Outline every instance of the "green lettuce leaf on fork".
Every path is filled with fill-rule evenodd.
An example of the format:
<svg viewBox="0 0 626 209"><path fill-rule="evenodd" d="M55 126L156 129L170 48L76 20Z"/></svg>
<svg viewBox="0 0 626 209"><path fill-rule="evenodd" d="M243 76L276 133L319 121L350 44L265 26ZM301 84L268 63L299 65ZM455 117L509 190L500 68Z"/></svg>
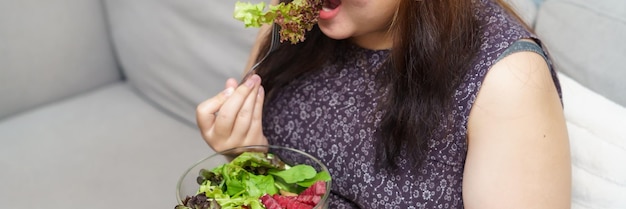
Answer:
<svg viewBox="0 0 626 209"><path fill-rule="evenodd" d="M304 41L306 32L311 30L318 20L319 12L322 6L322 0L294 0L286 5L283 1L277 5L270 5L268 9L266 9L266 3L262 2L255 4L247 2L236 2L234 14L234 18L243 22L246 27L260 27L265 24L275 23L280 26L280 42L289 41L293 44Z"/></svg>
<svg viewBox="0 0 626 209"><path fill-rule="evenodd" d="M265 6L265 2L261 2L257 4L238 2L236 2L234 16L234 18L243 22L246 27L260 27L264 24L273 22L274 18L275 18L276 14L275 12L264 12Z"/></svg>

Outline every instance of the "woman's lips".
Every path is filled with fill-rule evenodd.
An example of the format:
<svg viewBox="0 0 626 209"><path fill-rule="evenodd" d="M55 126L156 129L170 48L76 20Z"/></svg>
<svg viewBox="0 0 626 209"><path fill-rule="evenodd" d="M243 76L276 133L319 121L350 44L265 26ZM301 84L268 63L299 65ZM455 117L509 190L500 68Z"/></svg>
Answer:
<svg viewBox="0 0 626 209"><path fill-rule="evenodd" d="M323 5L322 9L319 14L320 19L331 19L337 15L339 11L341 3L341 1L339 0L325 0Z"/></svg>

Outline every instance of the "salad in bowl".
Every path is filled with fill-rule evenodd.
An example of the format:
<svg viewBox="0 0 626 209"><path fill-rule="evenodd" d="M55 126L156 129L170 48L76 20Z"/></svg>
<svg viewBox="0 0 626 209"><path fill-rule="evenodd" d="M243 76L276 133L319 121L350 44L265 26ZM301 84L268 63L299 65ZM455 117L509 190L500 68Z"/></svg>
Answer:
<svg viewBox="0 0 626 209"><path fill-rule="evenodd" d="M331 177L325 165L311 155L296 149L271 145L267 146L254 146L238 147L213 154L190 167L180 178L177 185L177 194L178 202L175 209L291 209L319 209L327 207L331 184Z"/></svg>

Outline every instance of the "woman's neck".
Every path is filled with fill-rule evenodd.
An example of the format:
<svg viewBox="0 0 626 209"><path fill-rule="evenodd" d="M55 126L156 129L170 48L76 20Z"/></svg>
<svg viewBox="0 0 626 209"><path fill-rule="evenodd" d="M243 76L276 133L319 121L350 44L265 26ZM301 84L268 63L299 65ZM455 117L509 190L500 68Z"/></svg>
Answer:
<svg viewBox="0 0 626 209"><path fill-rule="evenodd" d="M350 38L349 41L354 44L360 47L373 50L378 50L391 49L393 45L393 39L391 34L388 30L373 33L369 33L365 35L355 36Z"/></svg>

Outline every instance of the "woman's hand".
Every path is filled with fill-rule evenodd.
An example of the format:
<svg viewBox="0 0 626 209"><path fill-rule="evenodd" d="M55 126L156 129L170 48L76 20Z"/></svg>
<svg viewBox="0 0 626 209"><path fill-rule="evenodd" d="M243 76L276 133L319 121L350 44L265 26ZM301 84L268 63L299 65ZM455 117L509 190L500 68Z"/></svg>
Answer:
<svg viewBox="0 0 626 209"><path fill-rule="evenodd" d="M235 79L228 79L226 83L226 89L222 92L198 105L196 112L197 123L203 137L209 146L217 152L240 146L257 145L268 145L267 140L262 131L262 110L265 93L263 88L260 84L262 79L257 75L252 75L239 87Z"/></svg>

